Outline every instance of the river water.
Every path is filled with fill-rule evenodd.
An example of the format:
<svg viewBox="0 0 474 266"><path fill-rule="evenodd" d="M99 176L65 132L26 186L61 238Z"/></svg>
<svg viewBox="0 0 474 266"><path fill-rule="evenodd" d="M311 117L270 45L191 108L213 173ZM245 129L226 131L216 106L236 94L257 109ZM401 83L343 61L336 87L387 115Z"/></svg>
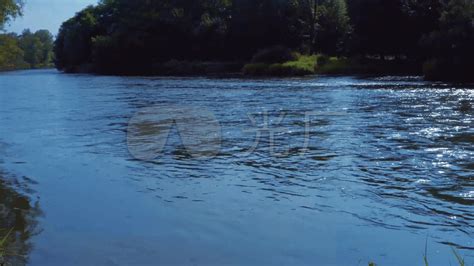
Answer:
<svg viewBox="0 0 474 266"><path fill-rule="evenodd" d="M432 265L456 265L452 246L470 263L474 262L474 110L468 105L474 101L473 86L424 82L416 77L357 78L348 76L280 79L108 77L62 74L53 70L5 72L0 75L0 199L4 214L0 226L14 226L17 250L29 265L367 265L371 260L381 265L422 265L425 249ZM160 128L144 134L130 133L145 110L152 110L157 117L187 117L173 123L165 135ZM211 153L193 157L192 146L201 141L213 141ZM164 146L146 150L164 139L152 137L167 136ZM200 113L212 120L211 126L198 118Z"/></svg>

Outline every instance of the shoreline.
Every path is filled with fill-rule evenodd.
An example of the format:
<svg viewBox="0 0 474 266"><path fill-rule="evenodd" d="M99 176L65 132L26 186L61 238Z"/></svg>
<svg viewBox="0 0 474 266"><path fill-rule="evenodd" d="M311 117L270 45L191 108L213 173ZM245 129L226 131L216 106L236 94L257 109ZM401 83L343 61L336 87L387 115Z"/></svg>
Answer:
<svg viewBox="0 0 474 266"><path fill-rule="evenodd" d="M213 77L226 76L242 78L282 78L305 77L317 75L330 75L339 76L343 75L372 76L424 76L419 65L405 62L393 61L377 61L373 60L359 61L359 59L330 57L324 58L325 63L320 63L321 58L326 56L314 55L312 56L302 56L294 61L290 61L281 63L266 63L222 61L184 61L173 60L166 62L155 64L151 67L140 67L125 69L104 69L92 64L85 64L61 69L57 68L61 72L72 74L92 74L106 76L132 76L195 77L200 76Z"/></svg>

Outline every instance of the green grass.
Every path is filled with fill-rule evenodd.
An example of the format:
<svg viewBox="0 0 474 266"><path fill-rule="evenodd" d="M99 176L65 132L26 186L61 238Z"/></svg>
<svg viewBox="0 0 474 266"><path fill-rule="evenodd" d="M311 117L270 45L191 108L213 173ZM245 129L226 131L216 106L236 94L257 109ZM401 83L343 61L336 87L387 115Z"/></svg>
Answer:
<svg viewBox="0 0 474 266"><path fill-rule="evenodd" d="M357 62L357 60L345 58L332 57L324 59L325 63L318 63L315 72L318 74L350 74L362 72L364 67ZM321 55L318 55L318 59L322 59L326 57Z"/></svg>
<svg viewBox="0 0 474 266"><path fill-rule="evenodd" d="M302 72L310 73L314 73L314 71L316 64L317 60L317 56L313 55L312 56L304 55L298 55L297 60L284 63L283 62L283 67L289 67L295 69L297 69Z"/></svg>
<svg viewBox="0 0 474 266"><path fill-rule="evenodd" d="M358 64L357 60L344 58L330 57L321 54L315 55L304 55L296 54L297 60L281 63L274 64L258 63L251 63L244 66L243 70L244 74L254 76L299 76L315 74L351 74L363 72L366 72L363 65Z"/></svg>
<svg viewBox="0 0 474 266"><path fill-rule="evenodd" d="M277 63L273 64L261 63L254 63L246 64L243 69L243 73L246 75L255 76L300 76L314 74L314 70L316 65L316 56L312 54L312 56L296 54L297 59L293 61L289 61L284 63Z"/></svg>

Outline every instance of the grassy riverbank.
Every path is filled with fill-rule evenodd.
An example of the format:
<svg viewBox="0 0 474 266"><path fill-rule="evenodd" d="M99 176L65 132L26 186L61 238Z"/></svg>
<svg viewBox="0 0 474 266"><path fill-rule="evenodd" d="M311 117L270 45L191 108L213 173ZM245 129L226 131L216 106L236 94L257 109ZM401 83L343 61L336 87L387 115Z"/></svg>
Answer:
<svg viewBox="0 0 474 266"><path fill-rule="evenodd" d="M279 63L252 62L248 63L242 62L196 61L172 60L165 62L153 64L150 68L125 70L118 69L114 71L105 71L92 65L82 65L74 68L64 69L68 73L92 73L110 75L134 75L157 76L203 76L226 75L235 75L251 77L294 77L310 75L418 75L422 75L421 66L416 65L401 61L391 60L379 60L355 58L337 57L330 57L322 55L306 55L296 54L295 59Z"/></svg>
<svg viewBox="0 0 474 266"><path fill-rule="evenodd" d="M246 75L255 76L299 76L315 74L334 75L338 75L342 74L347 75L409 75L421 75L421 66L414 63L393 59L389 60L371 59L356 57L357 58L338 57L330 57L323 55L304 55L296 54L296 60L272 64L266 63L250 63L245 65L242 72Z"/></svg>

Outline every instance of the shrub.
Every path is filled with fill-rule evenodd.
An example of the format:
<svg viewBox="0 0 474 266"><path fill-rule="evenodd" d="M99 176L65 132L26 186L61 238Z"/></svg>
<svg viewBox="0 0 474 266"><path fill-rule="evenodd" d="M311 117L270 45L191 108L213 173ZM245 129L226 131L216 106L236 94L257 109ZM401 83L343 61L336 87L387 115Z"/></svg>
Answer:
<svg viewBox="0 0 474 266"><path fill-rule="evenodd" d="M332 58L325 56L319 56L317 66L315 71L319 74L341 74L358 73L363 72L360 65L356 61L345 58L340 58L332 57Z"/></svg>
<svg viewBox="0 0 474 266"><path fill-rule="evenodd" d="M315 67L316 63L316 56L306 56L302 55L304 56L299 56L297 60L284 63L283 65L287 67L291 67L296 74L294 75L303 75L314 74Z"/></svg>
<svg viewBox="0 0 474 266"><path fill-rule="evenodd" d="M300 56L295 60L282 63L275 63L271 64L267 63L253 63L245 65L242 72L246 75L257 76L301 76L305 75L314 74L314 72L316 61L316 56Z"/></svg>
<svg viewBox="0 0 474 266"><path fill-rule="evenodd" d="M264 63L269 64L282 63L296 60L297 58L291 51L291 50L283 46L272 46L274 47L267 48L259 51L254 55L252 59L252 63Z"/></svg>

